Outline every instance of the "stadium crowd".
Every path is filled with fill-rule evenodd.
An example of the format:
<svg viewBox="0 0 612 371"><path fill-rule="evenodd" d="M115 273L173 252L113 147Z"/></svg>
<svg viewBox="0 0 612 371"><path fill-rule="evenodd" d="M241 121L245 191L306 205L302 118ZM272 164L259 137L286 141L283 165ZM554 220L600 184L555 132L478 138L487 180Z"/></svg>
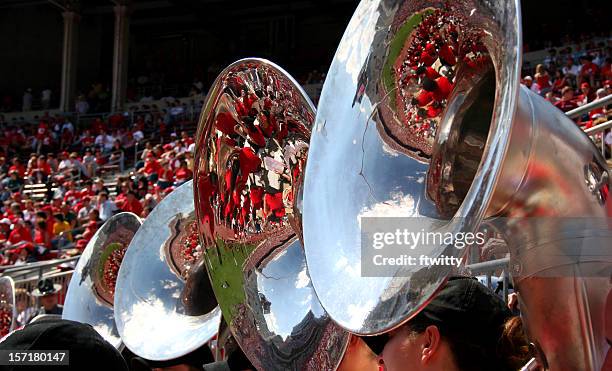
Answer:
<svg viewBox="0 0 612 371"><path fill-rule="evenodd" d="M16 120L8 122L0 115L0 217L0 265L18 265L36 261L79 254L103 222L117 212L126 211L145 217L159 201L176 187L192 178L194 141L188 130L193 131L194 125L182 111L174 110L180 103L170 102L163 111L154 106L138 107L148 110L134 115L134 119L122 114L99 117L77 129L68 117L45 114L32 123Z"/></svg>
<svg viewBox="0 0 612 371"><path fill-rule="evenodd" d="M576 53L569 47L557 49L553 48L548 51L548 55L541 64L537 64L534 69L529 63L524 64L522 83L533 91L541 95L562 111L567 112L578 107L602 98L612 93L612 47L608 41L608 45L600 42L596 48ZM586 129L605 121L612 112L607 106L593 110L577 120L578 124Z"/></svg>

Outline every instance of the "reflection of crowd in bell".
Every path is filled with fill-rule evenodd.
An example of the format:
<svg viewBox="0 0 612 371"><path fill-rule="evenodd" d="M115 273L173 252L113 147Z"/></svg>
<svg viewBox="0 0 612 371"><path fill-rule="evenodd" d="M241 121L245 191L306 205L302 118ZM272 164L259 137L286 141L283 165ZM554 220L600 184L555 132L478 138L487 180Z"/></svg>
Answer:
<svg viewBox="0 0 612 371"><path fill-rule="evenodd" d="M212 221L212 204L216 212L216 220L223 220L225 225L239 234L247 229L251 233L257 233L281 223L292 211L293 198L292 179L297 179L304 170L309 134L306 118L310 114L304 109L300 109L303 104L289 86L283 87L284 82L263 69L257 69L256 76L242 72L237 72L225 81L225 91L221 99L224 103L216 114L212 133L213 139L208 142L208 166L212 166L210 173L203 181L206 195L200 194L200 200L208 211L208 220Z"/></svg>
<svg viewBox="0 0 612 371"><path fill-rule="evenodd" d="M448 98L454 86L458 67L476 68L487 60L486 50L478 34L463 25L463 20L450 10L437 9L429 14L423 15L423 19L415 28L407 42L407 47L402 52L394 68L396 83L399 88L397 91L398 109L402 119L416 135L426 138L434 138L437 124L447 103Z"/></svg>
<svg viewBox="0 0 612 371"><path fill-rule="evenodd" d="M13 313L12 303L9 302L6 292L2 291L0 294L0 338L8 334L11 328Z"/></svg>

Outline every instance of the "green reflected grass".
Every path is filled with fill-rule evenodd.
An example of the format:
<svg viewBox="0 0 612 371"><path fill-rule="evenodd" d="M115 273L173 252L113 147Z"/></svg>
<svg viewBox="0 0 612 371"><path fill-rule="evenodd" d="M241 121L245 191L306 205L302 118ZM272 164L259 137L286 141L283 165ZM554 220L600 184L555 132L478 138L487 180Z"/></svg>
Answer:
<svg viewBox="0 0 612 371"><path fill-rule="evenodd" d="M433 10L429 9L421 13L417 13L410 17L407 22L400 27L391 41L389 48L387 59L383 67L382 75L383 83L387 93L393 91L395 88L396 81L394 69L394 65L401 52L405 45L407 40L416 26L422 21L422 19L433 12ZM395 108L396 102L396 98L395 94L391 94L389 98L391 99L391 106Z"/></svg>
<svg viewBox="0 0 612 371"><path fill-rule="evenodd" d="M208 268L212 279L212 285L220 307L227 323L232 323L232 320L235 316L236 305L245 303L246 297L244 286L244 277L242 269L244 263L248 258L257 245L253 244L246 244L234 243L230 245L226 244L222 239L217 239L217 246L209 248L206 253L207 255Z"/></svg>

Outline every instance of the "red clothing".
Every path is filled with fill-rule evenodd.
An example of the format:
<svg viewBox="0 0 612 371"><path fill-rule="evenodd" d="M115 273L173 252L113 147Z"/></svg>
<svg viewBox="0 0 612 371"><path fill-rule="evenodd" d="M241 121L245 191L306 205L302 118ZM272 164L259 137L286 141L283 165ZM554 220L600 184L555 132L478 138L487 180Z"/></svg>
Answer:
<svg viewBox="0 0 612 371"><path fill-rule="evenodd" d="M448 98L449 95L453 88L453 84L445 77L443 76L436 79L437 88L434 91L434 98L436 101L440 101Z"/></svg>
<svg viewBox="0 0 612 371"><path fill-rule="evenodd" d="M430 66L435 62L436 58L427 52L425 51L424 50L421 54L421 56L420 60L424 65L429 66Z"/></svg>
<svg viewBox="0 0 612 371"><path fill-rule="evenodd" d="M41 172L46 175L50 175L51 173L51 169L48 163L47 164L46 162L41 165L36 165L36 167L32 169L32 174L33 174L38 171Z"/></svg>
<svg viewBox="0 0 612 371"><path fill-rule="evenodd" d="M174 181L174 173L172 169L170 168L163 170L162 168L161 175L160 174L159 178L165 181L172 182Z"/></svg>
<svg viewBox="0 0 612 371"><path fill-rule="evenodd" d="M285 210L282 197L282 192L278 192L280 193L272 194L266 193L264 199L270 213L274 213L277 217L281 217L285 215Z"/></svg>
<svg viewBox="0 0 612 371"><path fill-rule="evenodd" d="M548 74L543 74L545 75L536 75L536 82L540 88L540 89L544 89L550 87L550 78Z"/></svg>
<svg viewBox="0 0 612 371"><path fill-rule="evenodd" d="M252 130L251 129L247 129L249 136L249 137L253 143L260 147L265 147L266 144L265 137L257 126Z"/></svg>
<svg viewBox="0 0 612 371"><path fill-rule="evenodd" d="M263 199L264 189L262 188L258 188L254 187L250 189L250 195L251 203L253 206L254 211L263 207Z"/></svg>
<svg viewBox="0 0 612 371"><path fill-rule="evenodd" d="M124 204L126 204L127 200L127 195L123 193L120 194L115 197L115 202L116 206L122 209L123 209Z"/></svg>
<svg viewBox="0 0 612 371"><path fill-rule="evenodd" d="M74 199L77 197L78 193L74 190L69 190L65 193L64 198L64 202L68 202L71 198Z"/></svg>
<svg viewBox="0 0 612 371"><path fill-rule="evenodd" d="M182 182L190 179L194 176L193 175L192 171L187 168L178 168L175 174L176 179L178 182Z"/></svg>
<svg viewBox="0 0 612 371"><path fill-rule="evenodd" d="M150 161L146 161L144 167L144 172L147 176L151 175L155 173L159 174L163 170L161 166L157 160L152 160Z"/></svg>
<svg viewBox="0 0 612 371"><path fill-rule="evenodd" d="M236 121L235 121L230 113L226 112L222 112L217 115L216 119L216 123L215 125L216 129L227 135L231 136L231 135L235 134L234 126L236 125Z"/></svg>
<svg viewBox="0 0 612 371"><path fill-rule="evenodd" d="M48 125L44 122L40 122L39 127L38 125L37 136L36 134L37 139L41 140L47 136L48 130Z"/></svg>
<svg viewBox="0 0 612 371"><path fill-rule="evenodd" d="M577 100L583 104L589 103L595 100L596 97L594 93L587 94L589 95L582 94L578 96Z"/></svg>
<svg viewBox="0 0 612 371"><path fill-rule="evenodd" d="M561 100L556 103L555 102L555 107L556 107L563 111L563 112L567 112L578 107L577 103L576 102L572 100L566 101Z"/></svg>
<svg viewBox="0 0 612 371"><path fill-rule="evenodd" d="M49 235L48 232L43 231L37 228L36 228L34 237L34 241L37 245L41 245L47 247L51 247L50 244L50 238L47 237L51 235Z"/></svg>
<svg viewBox="0 0 612 371"><path fill-rule="evenodd" d="M452 49L448 44L444 44L440 49L440 58L453 67L456 63L456 58L454 53Z"/></svg>
<svg viewBox="0 0 612 371"><path fill-rule="evenodd" d="M239 160L241 172L241 175L246 178L249 174L258 170L261 164L261 160L250 147L245 147L240 150L239 156Z"/></svg>
<svg viewBox="0 0 612 371"><path fill-rule="evenodd" d="M81 145L84 147L88 147L92 146L95 142L95 140L93 136L86 136L81 139Z"/></svg>
<svg viewBox="0 0 612 371"><path fill-rule="evenodd" d="M15 228L10 234L8 239L11 244L16 244L22 241L32 242L32 236L29 229L24 226L20 226L22 227Z"/></svg>
<svg viewBox="0 0 612 371"><path fill-rule="evenodd" d="M422 107L430 103L433 99L433 94L434 93L423 90L422 89L416 98L417 101L419 106Z"/></svg>
<svg viewBox="0 0 612 371"><path fill-rule="evenodd" d="M595 75L599 72L599 68L595 63L591 62L588 62L582 66L580 71L580 75L582 76L591 75Z"/></svg>
<svg viewBox="0 0 612 371"><path fill-rule="evenodd" d="M98 119L94 121L92 128L92 132L94 135L98 135L100 133L104 126L103 122L100 120Z"/></svg>
<svg viewBox="0 0 612 371"><path fill-rule="evenodd" d="M114 114L116 115L111 115L109 118L109 122L112 128L118 128L122 124L124 120L123 115L119 114Z"/></svg>
<svg viewBox="0 0 612 371"><path fill-rule="evenodd" d="M560 78L556 80L555 79L553 86L553 90L556 91L561 91L563 87L567 86L568 84L566 78Z"/></svg>
<svg viewBox="0 0 612 371"><path fill-rule="evenodd" d="M126 201L122 207L123 212L131 212L139 216L142 214L143 208L141 203L136 199L135 198L132 202Z"/></svg>
<svg viewBox="0 0 612 371"><path fill-rule="evenodd" d="M9 173L15 170L18 172L19 177L25 177L26 170L24 166L22 165L13 165L9 167Z"/></svg>

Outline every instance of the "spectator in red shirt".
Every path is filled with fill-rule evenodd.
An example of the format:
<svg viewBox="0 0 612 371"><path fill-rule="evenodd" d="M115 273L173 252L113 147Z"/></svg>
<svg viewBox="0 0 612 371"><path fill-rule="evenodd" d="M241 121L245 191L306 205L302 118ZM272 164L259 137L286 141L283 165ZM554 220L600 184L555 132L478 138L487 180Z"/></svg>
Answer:
<svg viewBox="0 0 612 371"><path fill-rule="evenodd" d="M14 226L14 227L10 234L8 239L11 244L14 245L20 242L24 241L29 242L33 242L32 234L30 230L23 219L18 219Z"/></svg>
<svg viewBox="0 0 612 371"><path fill-rule="evenodd" d="M52 233L49 232L48 228L49 224L43 220L37 221L34 236L34 242L38 245L43 246L47 248L51 248Z"/></svg>
<svg viewBox="0 0 612 371"><path fill-rule="evenodd" d="M179 168L175 171L176 185L177 187L183 184L189 180L192 179L193 175L192 171L188 168L187 163L185 160L181 160L180 163Z"/></svg>
<svg viewBox="0 0 612 371"><path fill-rule="evenodd" d="M30 178L33 183L43 183L47 181L48 177L51 173L51 168L47 162L45 155L40 155L37 160L35 167L31 169L29 174Z"/></svg>
<svg viewBox="0 0 612 371"><path fill-rule="evenodd" d="M90 220L87 225L87 226L82 235L79 235L75 237L78 239L77 244L77 249L81 251L82 252L85 248L97 230L98 228L98 221L94 220ZM98 211L96 210L92 210L96 212Z"/></svg>
<svg viewBox="0 0 612 371"><path fill-rule="evenodd" d="M562 98L554 106L558 108L564 112L567 112L578 107L577 103L575 101L573 96L573 92L572 88L568 87L566 87L562 89Z"/></svg>
<svg viewBox="0 0 612 371"><path fill-rule="evenodd" d="M130 212L135 214L139 216L141 215L143 211L143 207L139 200L137 198L137 194L133 191L129 191L127 195L126 201L122 206L122 210L125 212Z"/></svg>
<svg viewBox="0 0 612 371"><path fill-rule="evenodd" d="M12 165L9 169L9 172L14 170L17 171L20 178L24 178L26 174L26 170L25 168L18 157L14 157L12 160Z"/></svg>
<svg viewBox="0 0 612 371"><path fill-rule="evenodd" d="M596 98L595 93L591 87L588 82L583 82L580 87L582 94L577 98L578 102L579 105L583 105L591 102Z"/></svg>
<svg viewBox="0 0 612 371"><path fill-rule="evenodd" d="M541 95L545 95L551 88L550 77L543 64L538 64L536 68L536 72L535 77L537 87L535 91Z"/></svg>
<svg viewBox="0 0 612 371"><path fill-rule="evenodd" d="M162 159L160 163L159 179L157 183L161 189L165 189L173 185L174 181L174 172L171 166L169 166L167 159Z"/></svg>
<svg viewBox="0 0 612 371"><path fill-rule="evenodd" d="M80 139L80 143L82 147L90 147L94 145L95 141L95 139L93 135L92 136L89 130L85 130L81 136Z"/></svg>
<svg viewBox="0 0 612 371"><path fill-rule="evenodd" d="M153 152L149 152L145 161L145 164L141 171L144 175L145 174L150 182L154 183L159 179L159 173L164 169L162 169Z"/></svg>
<svg viewBox="0 0 612 371"><path fill-rule="evenodd" d="M566 86L570 86L569 80L566 75L564 75L562 71L559 69L555 72L555 79L552 88L553 92L558 93Z"/></svg>
<svg viewBox="0 0 612 371"><path fill-rule="evenodd" d="M187 135L189 134L185 131L184 130L181 134L181 138L187 147L194 143L194 140Z"/></svg>

